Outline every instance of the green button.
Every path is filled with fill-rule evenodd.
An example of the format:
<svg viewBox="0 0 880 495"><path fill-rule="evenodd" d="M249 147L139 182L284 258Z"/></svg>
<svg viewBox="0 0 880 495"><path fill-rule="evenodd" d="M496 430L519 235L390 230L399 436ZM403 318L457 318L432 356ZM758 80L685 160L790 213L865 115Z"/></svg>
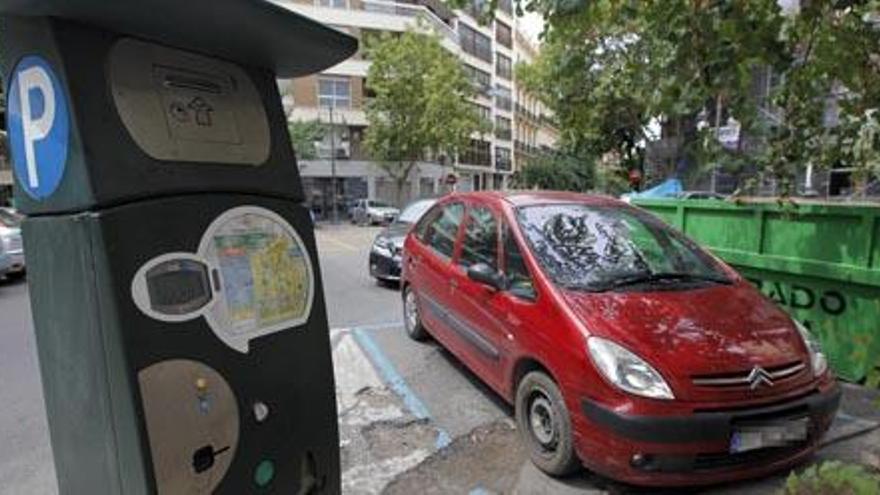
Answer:
<svg viewBox="0 0 880 495"><path fill-rule="evenodd" d="M274 464L269 460L264 460L257 465L254 476L255 483L260 487L265 487L271 482L274 477Z"/></svg>

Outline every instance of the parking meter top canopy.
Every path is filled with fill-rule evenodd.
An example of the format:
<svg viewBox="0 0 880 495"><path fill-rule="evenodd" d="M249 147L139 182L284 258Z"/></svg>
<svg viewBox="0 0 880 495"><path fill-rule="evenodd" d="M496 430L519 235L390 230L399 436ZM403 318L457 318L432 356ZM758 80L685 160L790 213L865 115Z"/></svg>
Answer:
<svg viewBox="0 0 880 495"><path fill-rule="evenodd" d="M78 211L161 195L206 191L256 193L302 200L302 189L275 77L295 77L317 72L340 62L357 51L356 39L265 0L116 0L2 0L3 69L7 90L10 138L20 209L31 214Z"/></svg>

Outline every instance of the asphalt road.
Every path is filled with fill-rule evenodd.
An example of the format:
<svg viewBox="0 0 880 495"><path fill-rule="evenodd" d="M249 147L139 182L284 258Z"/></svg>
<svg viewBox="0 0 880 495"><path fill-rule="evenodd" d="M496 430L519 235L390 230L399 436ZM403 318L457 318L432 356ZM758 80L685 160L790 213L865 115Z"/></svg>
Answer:
<svg viewBox="0 0 880 495"><path fill-rule="evenodd" d="M379 285L367 274L367 253L378 228L323 226L316 231L333 346L345 493L499 493L622 493L632 489L585 473L557 482L534 470L525 457L512 426L510 409L444 350L433 343L414 343L403 334L400 296L396 288ZM24 282L0 283L0 489L0 494L57 494L44 410L26 288ZM823 450L822 456L871 463L880 458L880 433L876 430L855 440L841 441ZM715 487L715 493L769 493L779 489L785 474L756 482ZM870 427L855 419L841 435Z"/></svg>

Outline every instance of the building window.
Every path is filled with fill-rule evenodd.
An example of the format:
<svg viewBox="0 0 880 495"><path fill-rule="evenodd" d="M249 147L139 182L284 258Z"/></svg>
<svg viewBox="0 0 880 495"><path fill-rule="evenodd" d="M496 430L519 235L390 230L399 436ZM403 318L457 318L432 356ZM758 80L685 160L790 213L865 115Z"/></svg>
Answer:
<svg viewBox="0 0 880 495"><path fill-rule="evenodd" d="M499 53L496 53L496 75L502 78L509 80L512 78L512 66L511 59Z"/></svg>
<svg viewBox="0 0 880 495"><path fill-rule="evenodd" d="M511 0L498 0L497 5L498 9L504 12L509 15L513 15L512 2Z"/></svg>
<svg viewBox="0 0 880 495"><path fill-rule="evenodd" d="M491 146L489 142L473 139L470 141L468 149L464 152L460 158L460 162L464 164L483 166L487 167L491 166Z"/></svg>
<svg viewBox="0 0 880 495"><path fill-rule="evenodd" d="M490 108L484 106L476 103L472 103L473 108L480 119L489 125L491 125L491 112Z"/></svg>
<svg viewBox="0 0 880 495"><path fill-rule="evenodd" d="M469 0L463 9L472 17L478 20L482 18L489 10L488 0Z"/></svg>
<svg viewBox="0 0 880 495"><path fill-rule="evenodd" d="M463 23L459 21L459 32L460 44L463 50L467 53L487 62L492 63L491 43L491 39Z"/></svg>
<svg viewBox="0 0 880 495"><path fill-rule="evenodd" d="M350 158L351 152L351 146L350 131L348 127L338 125L331 127L328 125L323 131L321 139L316 142L316 153L319 158L328 159L332 157L339 159L346 159Z"/></svg>
<svg viewBox="0 0 880 495"><path fill-rule="evenodd" d="M497 116L495 119L495 134L499 139L510 140L511 138L511 120L507 118Z"/></svg>
<svg viewBox="0 0 880 495"><path fill-rule="evenodd" d="M494 93L495 93L495 102L497 107L503 110L510 111L512 110L512 102L511 93L510 89L504 87L500 85L496 85Z"/></svg>
<svg viewBox="0 0 880 495"><path fill-rule="evenodd" d="M496 170L503 171L508 171L512 170L511 153L510 149L503 147L495 147L495 164Z"/></svg>
<svg viewBox="0 0 880 495"><path fill-rule="evenodd" d="M347 8L347 0L316 0L316 5L322 7L339 8L343 8L341 9Z"/></svg>
<svg viewBox="0 0 880 495"><path fill-rule="evenodd" d="M339 78L319 77L318 82L318 93L319 105L324 108L350 108L351 104L351 81L347 78Z"/></svg>
<svg viewBox="0 0 880 495"><path fill-rule="evenodd" d="M491 74L476 68L468 64L464 64L463 68L466 75L473 83L476 87L478 92L486 96L491 88Z"/></svg>
<svg viewBox="0 0 880 495"><path fill-rule="evenodd" d="M505 24L496 20L495 23L495 37L497 42L502 45L508 48L512 48L512 35L511 28Z"/></svg>

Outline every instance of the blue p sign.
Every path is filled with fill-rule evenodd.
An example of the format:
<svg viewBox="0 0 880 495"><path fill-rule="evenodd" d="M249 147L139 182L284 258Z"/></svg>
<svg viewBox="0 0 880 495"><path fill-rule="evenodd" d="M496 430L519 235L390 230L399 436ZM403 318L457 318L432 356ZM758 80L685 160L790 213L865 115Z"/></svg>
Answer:
<svg viewBox="0 0 880 495"><path fill-rule="evenodd" d="M19 61L13 73L7 93L8 125L8 134L16 177L20 186L28 195L37 200L42 200L52 195L59 185L64 173L68 150L69 128L68 106L60 83L47 62L39 56L26 56Z"/></svg>

